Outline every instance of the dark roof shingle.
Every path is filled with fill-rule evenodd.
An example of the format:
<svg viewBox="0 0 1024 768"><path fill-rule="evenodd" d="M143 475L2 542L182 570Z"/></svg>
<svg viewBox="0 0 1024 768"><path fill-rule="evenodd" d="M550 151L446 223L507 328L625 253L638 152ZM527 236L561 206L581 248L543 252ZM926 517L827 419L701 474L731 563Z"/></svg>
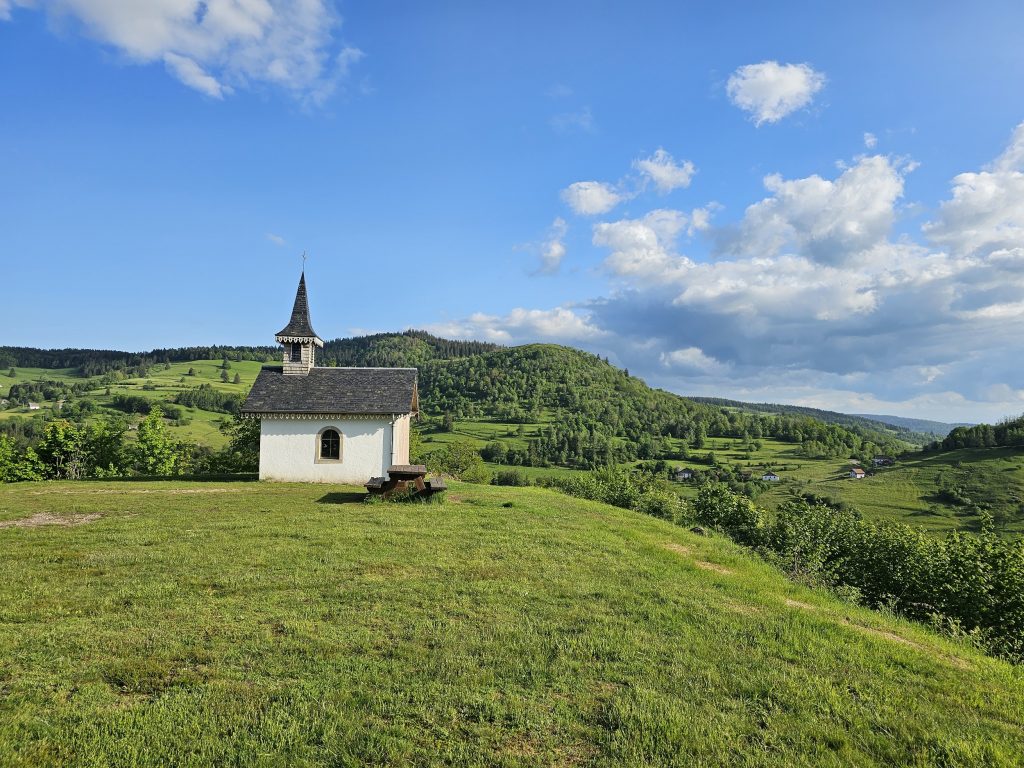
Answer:
<svg viewBox="0 0 1024 768"><path fill-rule="evenodd" d="M281 366L267 366L261 370L241 410L245 414L273 413L290 414L328 413L335 414L393 414L414 412L416 408L417 368L313 368L305 375L285 375Z"/></svg>
<svg viewBox="0 0 1024 768"><path fill-rule="evenodd" d="M286 327L275 335L279 337L314 337L319 338L312 328L309 313L306 285L303 272L300 278L290 320Z"/></svg>

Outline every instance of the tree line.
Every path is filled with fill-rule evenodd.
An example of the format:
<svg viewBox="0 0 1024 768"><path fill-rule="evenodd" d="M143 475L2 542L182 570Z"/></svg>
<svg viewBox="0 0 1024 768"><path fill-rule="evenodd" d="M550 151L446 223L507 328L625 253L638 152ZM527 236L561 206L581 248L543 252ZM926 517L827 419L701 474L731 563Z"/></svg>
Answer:
<svg viewBox="0 0 1024 768"><path fill-rule="evenodd" d="M0 432L0 482L11 482L59 479L109 478L139 476L174 476L219 473L253 472L258 469L259 420L238 418L222 427L228 438L228 446L218 451L186 441L175 440L169 432L162 408L154 403L138 426L133 440L129 438L128 423L124 418L98 418L85 423L59 418L47 422L29 443Z"/></svg>
<svg viewBox="0 0 1024 768"><path fill-rule="evenodd" d="M1016 446L1024 446L1024 415L1002 421L994 425L986 424L980 424L968 427L956 427L941 441L935 441L928 448L933 451L938 450L953 450L967 448L978 448Z"/></svg>

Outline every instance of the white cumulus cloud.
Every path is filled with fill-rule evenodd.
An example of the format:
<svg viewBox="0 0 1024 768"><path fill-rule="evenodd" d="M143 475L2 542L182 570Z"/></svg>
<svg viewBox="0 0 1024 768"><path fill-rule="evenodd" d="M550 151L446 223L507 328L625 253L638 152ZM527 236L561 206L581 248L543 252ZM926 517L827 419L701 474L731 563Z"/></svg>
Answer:
<svg viewBox="0 0 1024 768"><path fill-rule="evenodd" d="M568 230L568 226L564 219L557 217L549 229L546 240L542 243L540 252L541 264L539 270L539 274L553 274L558 271L567 251L564 241L565 236Z"/></svg>
<svg viewBox="0 0 1024 768"><path fill-rule="evenodd" d="M781 64L776 61L765 61L760 63L741 66L729 78L726 88L727 94L734 105L749 113L757 125L777 122L793 112L809 105L814 97L826 84L826 76L805 64Z"/></svg>
<svg viewBox="0 0 1024 768"><path fill-rule="evenodd" d="M717 360L707 355L698 347L693 346L662 353L659 360L665 367L674 369L681 372L722 373L728 368Z"/></svg>
<svg viewBox="0 0 1024 768"><path fill-rule="evenodd" d="M186 86L218 99L238 88L267 84L280 87L306 102L319 103L329 96L363 53L356 48L340 46L334 36L342 22L330 0L53 0L37 4L58 24L75 21L84 34L122 53L129 60L143 64L160 62ZM0 0L0 18L10 18L11 3ZM23 0L15 0L15 4L35 6Z"/></svg>
<svg viewBox="0 0 1024 768"><path fill-rule="evenodd" d="M660 147L651 157L634 161L634 168L640 172L645 178L653 182L660 193L667 193L679 188L685 188L689 186L696 171L693 162L687 161L678 164L670 153Z"/></svg>
<svg viewBox="0 0 1024 768"><path fill-rule="evenodd" d="M605 336L603 331L591 323L588 317L567 307L558 307L548 310L517 308L503 316L477 313L462 321L428 325L427 330L442 336L463 339L479 339L506 344L535 342L539 340L579 343Z"/></svg>
<svg viewBox="0 0 1024 768"><path fill-rule="evenodd" d="M924 232L933 243L960 255L987 255L1024 246L1024 122L1016 127L1009 144L1003 153L984 170L962 173L953 178L952 198L941 204L938 217L924 226Z"/></svg>
<svg viewBox="0 0 1024 768"><path fill-rule="evenodd" d="M748 207L736 238L726 243L728 251L756 256L773 255L788 247L807 257L826 263L841 263L854 258L886 239L896 216L896 204L903 195L905 166L900 166L885 156L862 157L833 181L816 175L788 181L777 174L768 175L763 182L772 195Z"/></svg>
<svg viewBox="0 0 1024 768"><path fill-rule="evenodd" d="M181 82L190 87L214 98L221 99L226 93L230 93L231 89L221 84L218 80L207 73L192 59L169 52L164 54L163 59L169 71L178 78Z"/></svg>
<svg viewBox="0 0 1024 768"><path fill-rule="evenodd" d="M564 202L576 213L582 215L598 215L608 212L627 197L622 194L612 185L604 182L590 181L575 182L562 191L561 195Z"/></svg>
<svg viewBox="0 0 1024 768"><path fill-rule="evenodd" d="M687 216L683 212L669 209L659 209L649 213L641 219L625 219L614 222L602 222L595 225L593 232L593 244L611 249L612 253L604 261L604 267L617 276L652 277L656 279L665 279L680 269L690 265L689 260L674 254L673 249L678 235L687 227Z"/></svg>

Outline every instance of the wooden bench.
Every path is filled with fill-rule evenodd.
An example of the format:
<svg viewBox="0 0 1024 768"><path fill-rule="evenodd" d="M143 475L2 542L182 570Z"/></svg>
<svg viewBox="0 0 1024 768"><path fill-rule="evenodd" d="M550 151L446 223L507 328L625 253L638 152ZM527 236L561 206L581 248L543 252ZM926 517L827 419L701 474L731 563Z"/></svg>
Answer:
<svg viewBox="0 0 1024 768"><path fill-rule="evenodd" d="M427 470L424 465L394 465L388 468L388 478L380 477L371 478L365 485L369 494L381 495L387 498L398 493L407 493L413 496L427 498L435 493L447 491L447 486L443 479L425 480Z"/></svg>

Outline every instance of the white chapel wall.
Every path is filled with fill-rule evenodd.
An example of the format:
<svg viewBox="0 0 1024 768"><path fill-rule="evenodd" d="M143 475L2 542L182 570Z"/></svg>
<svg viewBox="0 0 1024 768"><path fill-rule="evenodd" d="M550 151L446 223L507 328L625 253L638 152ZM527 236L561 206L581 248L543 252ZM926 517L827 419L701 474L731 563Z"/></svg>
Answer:
<svg viewBox="0 0 1024 768"><path fill-rule="evenodd" d="M367 419L283 419L263 416L261 420L260 455L260 480L304 482L343 483L361 485L372 477L384 476L388 467L392 464L392 426L390 417ZM317 463L318 435L325 427L335 427L342 433L342 461Z"/></svg>

